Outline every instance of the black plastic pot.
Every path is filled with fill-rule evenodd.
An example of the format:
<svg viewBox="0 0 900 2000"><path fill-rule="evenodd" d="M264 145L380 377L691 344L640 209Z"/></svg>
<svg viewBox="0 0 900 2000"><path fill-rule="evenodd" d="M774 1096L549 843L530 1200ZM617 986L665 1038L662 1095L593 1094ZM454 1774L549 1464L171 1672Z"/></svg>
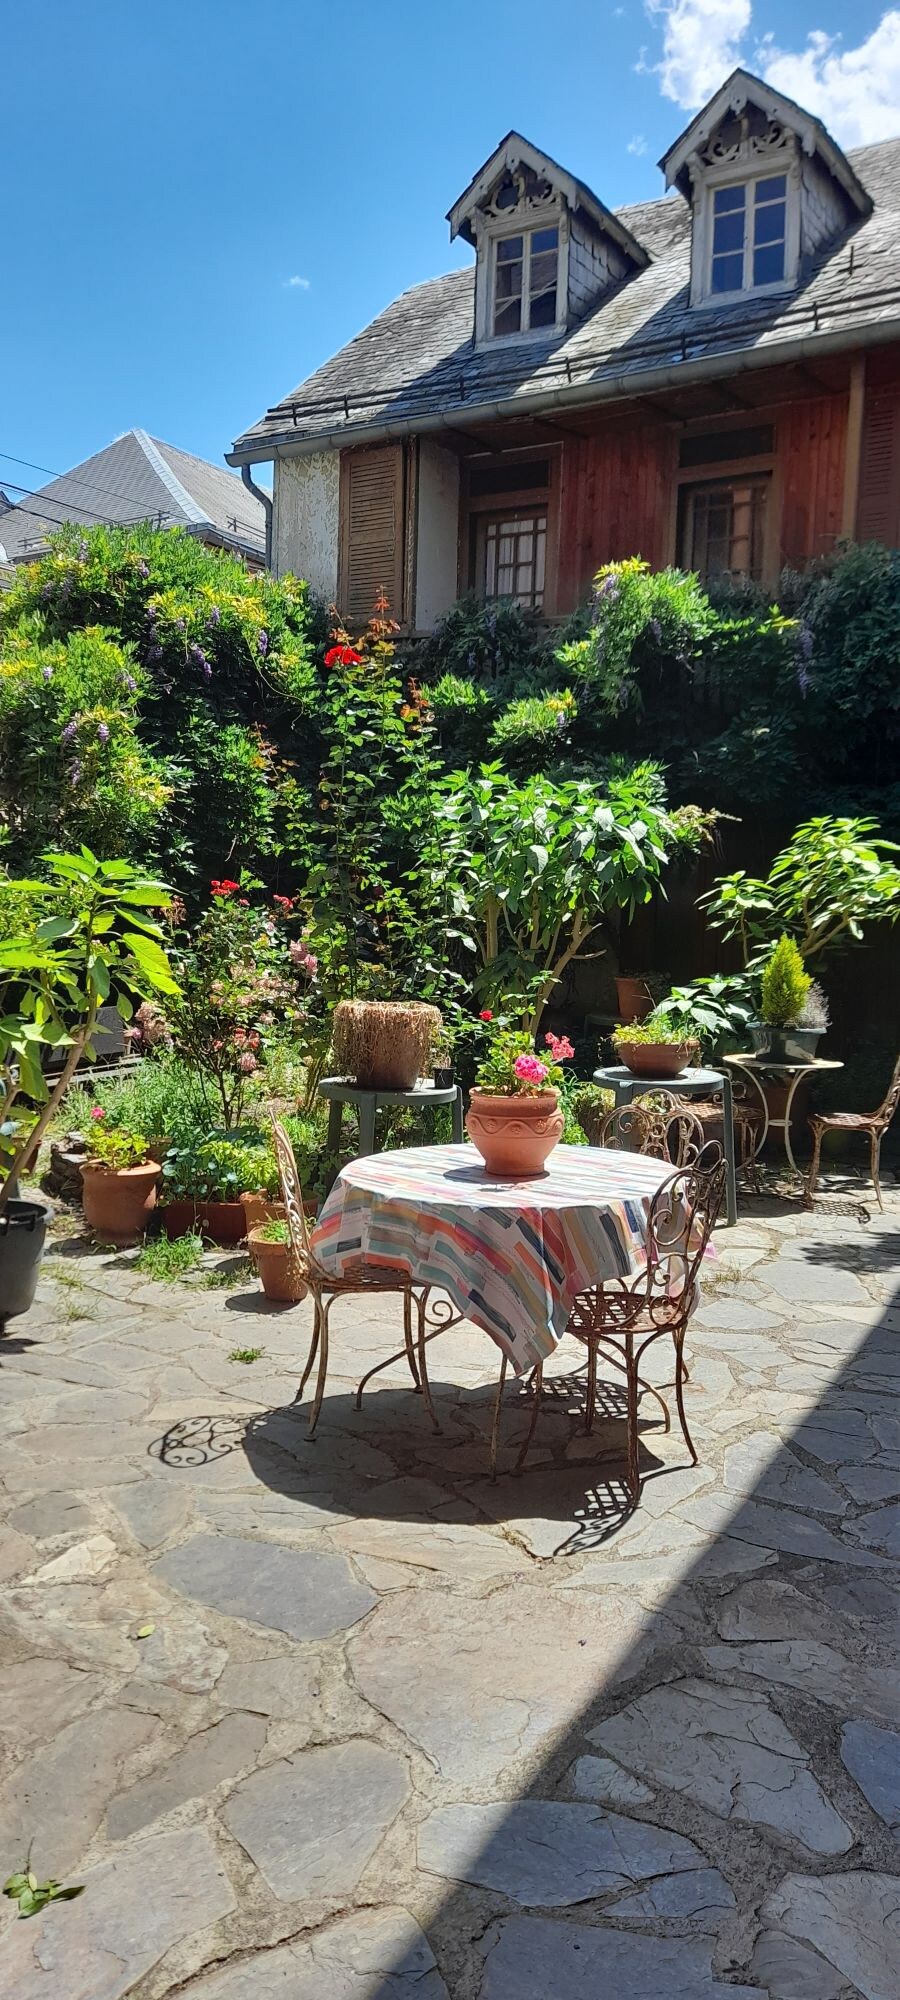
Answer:
<svg viewBox="0 0 900 2000"><path fill-rule="evenodd" d="M775 1028L764 1023L755 1022L749 1024L755 1052L760 1059L767 1058L776 1065L804 1064L814 1059L824 1030L797 1027Z"/></svg>
<svg viewBox="0 0 900 2000"><path fill-rule="evenodd" d="M8 1318L27 1312L33 1302L46 1232L47 1212L42 1204L24 1199L11 1199L0 1215L0 1330Z"/></svg>
<svg viewBox="0 0 900 2000"><path fill-rule="evenodd" d="M433 1069L432 1078L434 1086L439 1089L447 1089L452 1088L455 1082L455 1072L451 1066L440 1066Z"/></svg>

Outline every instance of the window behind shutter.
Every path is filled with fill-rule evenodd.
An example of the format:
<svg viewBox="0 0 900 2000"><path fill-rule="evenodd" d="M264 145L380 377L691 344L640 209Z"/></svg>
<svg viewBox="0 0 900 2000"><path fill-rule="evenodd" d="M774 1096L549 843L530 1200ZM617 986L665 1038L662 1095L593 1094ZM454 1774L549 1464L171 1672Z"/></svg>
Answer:
<svg viewBox="0 0 900 2000"><path fill-rule="evenodd" d="M871 394L867 399L863 430L857 524L857 538L860 542L877 541L896 548L900 542L900 393Z"/></svg>
<svg viewBox="0 0 900 2000"><path fill-rule="evenodd" d="M405 506L404 447L399 444L346 450L341 458L341 504L339 610L351 624L362 624L371 616L376 595L383 589L389 600L393 617L402 624L405 618Z"/></svg>

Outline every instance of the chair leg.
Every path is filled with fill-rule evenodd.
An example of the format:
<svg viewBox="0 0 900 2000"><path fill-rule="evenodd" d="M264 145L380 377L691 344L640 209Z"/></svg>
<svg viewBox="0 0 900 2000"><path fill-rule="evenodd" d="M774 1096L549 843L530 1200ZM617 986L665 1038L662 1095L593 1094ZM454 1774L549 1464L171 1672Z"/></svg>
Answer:
<svg viewBox="0 0 900 2000"><path fill-rule="evenodd" d="M294 1400L298 1402L302 1400L305 1387L313 1366L318 1350L320 1337L322 1305L320 1297L317 1292L314 1296L314 1316L311 1342L306 1362Z"/></svg>
<svg viewBox="0 0 900 2000"><path fill-rule="evenodd" d="M880 1162L881 1134L874 1131L871 1135L871 1175L879 1207L883 1213L884 1207L880 1182Z"/></svg>
<svg viewBox="0 0 900 2000"><path fill-rule="evenodd" d="M680 1339L676 1334L675 1339L676 1361L676 1374L675 1383L677 1408L682 1432L690 1453L692 1464L698 1464L698 1456L687 1424L684 1405L683 1391L685 1376L682 1351L683 1343L683 1334Z"/></svg>
<svg viewBox="0 0 900 2000"><path fill-rule="evenodd" d="M629 1341L626 1353L627 1431L627 1458L626 1485L635 1504L639 1501L641 1488L639 1464L638 1407L638 1379L637 1368Z"/></svg>
<svg viewBox="0 0 900 2000"><path fill-rule="evenodd" d="M502 1403L508 1365L507 1356L503 1353L500 1373L493 1414L490 1444L490 1480L496 1483L497 1471L497 1457Z"/></svg>
<svg viewBox="0 0 900 2000"><path fill-rule="evenodd" d="M418 1332L417 1339L417 1361L419 1381L427 1414L436 1433L440 1433L441 1427L435 1412L427 1370L426 1351L427 1334L426 1329L426 1316L427 1291L421 1295L417 1303Z"/></svg>
<svg viewBox="0 0 900 2000"><path fill-rule="evenodd" d="M322 1302L320 1310L321 1316L319 1342L319 1363L315 1395L309 1418L309 1429L310 1439L314 1435L322 1405L327 1373L329 1341L329 1318L330 1306L334 1302L330 1299Z"/></svg>
<svg viewBox="0 0 900 2000"><path fill-rule="evenodd" d="M531 1383L533 1398L533 1407L528 1432L515 1461L514 1471L518 1474L522 1469L535 1432L542 1396L543 1364L539 1363L533 1372Z"/></svg>
<svg viewBox="0 0 900 2000"><path fill-rule="evenodd" d="M597 1379L597 1342L589 1339L587 1344L588 1348L588 1367L585 1412L585 1435L591 1435L596 1413Z"/></svg>
<svg viewBox="0 0 900 2000"><path fill-rule="evenodd" d="M403 1321L404 1343L407 1358L416 1392L420 1391L421 1386L416 1357L412 1326L412 1316L413 1298L411 1292L403 1291ZM423 1297L427 1298L427 1292Z"/></svg>
<svg viewBox="0 0 900 2000"><path fill-rule="evenodd" d="M815 1193L818 1182L823 1131L818 1128L814 1128L813 1139L813 1151L808 1175L807 1188L807 1193L810 1197Z"/></svg>

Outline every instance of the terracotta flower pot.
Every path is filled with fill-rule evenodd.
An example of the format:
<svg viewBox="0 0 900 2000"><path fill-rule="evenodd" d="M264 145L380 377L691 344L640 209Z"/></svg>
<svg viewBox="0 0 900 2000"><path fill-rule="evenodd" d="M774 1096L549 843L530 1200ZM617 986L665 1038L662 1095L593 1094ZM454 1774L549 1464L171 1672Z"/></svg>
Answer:
<svg viewBox="0 0 900 2000"><path fill-rule="evenodd" d="M201 1203L183 1197L168 1203L162 1211L161 1218L166 1235L171 1239L196 1231L205 1239L219 1247L226 1248L234 1247L244 1240L247 1232L247 1212L241 1201Z"/></svg>
<svg viewBox="0 0 900 2000"><path fill-rule="evenodd" d="M682 1044L662 1043L657 1044L616 1041L615 1048L619 1060L636 1076L658 1079L676 1077L695 1062L698 1052L698 1045L691 1040Z"/></svg>
<svg viewBox="0 0 900 2000"><path fill-rule="evenodd" d="M248 1237L248 1249L257 1269L265 1296L274 1302L295 1303L305 1298L308 1288L296 1272L290 1243L264 1241L258 1228L250 1231Z"/></svg>
<svg viewBox="0 0 900 2000"><path fill-rule="evenodd" d="M131 1168L111 1170L89 1159L82 1166L83 1210L85 1222L94 1233L120 1247L128 1247L142 1240L151 1213L157 1202L157 1187L161 1172L159 1164L153 1161Z"/></svg>
<svg viewBox="0 0 900 2000"><path fill-rule="evenodd" d="M541 1173L549 1156L563 1135L564 1120L555 1091L545 1091L532 1095L495 1096L475 1090L472 1094L465 1125L470 1139L483 1159L487 1172L512 1180Z"/></svg>
<svg viewBox="0 0 900 2000"><path fill-rule="evenodd" d="M617 976L615 980L618 1010L623 1024L644 1021L653 1009L654 1001L646 982L640 978L628 976Z"/></svg>
<svg viewBox="0 0 900 2000"><path fill-rule="evenodd" d="M280 1199L270 1198L260 1193L250 1193L246 1192L241 1194L240 1201L244 1211L247 1234L268 1220L285 1219L285 1207Z"/></svg>

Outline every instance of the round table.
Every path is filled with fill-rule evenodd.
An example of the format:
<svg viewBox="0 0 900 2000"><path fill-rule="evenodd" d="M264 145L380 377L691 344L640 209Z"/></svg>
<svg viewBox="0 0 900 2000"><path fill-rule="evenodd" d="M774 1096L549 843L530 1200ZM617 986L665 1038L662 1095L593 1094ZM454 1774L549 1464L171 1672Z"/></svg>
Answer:
<svg viewBox="0 0 900 2000"><path fill-rule="evenodd" d="M365 1089L346 1079L325 1077L318 1085L318 1092L329 1104L327 1143L329 1153L337 1154L340 1146L343 1107L349 1104L357 1107L359 1122L359 1157L369 1156L375 1152L376 1111L382 1106L410 1106L431 1110L444 1105L452 1105L452 1126L454 1143L461 1143L463 1138L463 1106L460 1086L439 1087L426 1080L420 1080L411 1090Z"/></svg>
<svg viewBox="0 0 900 2000"><path fill-rule="evenodd" d="M797 1089L804 1077L842 1069L845 1065L836 1059L813 1058L802 1064L782 1064L752 1053L738 1053L723 1057L723 1061L734 1067L752 1082L758 1094L763 1109L763 1123L759 1139L754 1148L754 1160L761 1153L770 1130L781 1130L787 1159L794 1172L802 1174L793 1152L790 1130L792 1106ZM784 1118L772 1118L761 1080L768 1076L788 1084Z"/></svg>
<svg viewBox="0 0 900 2000"><path fill-rule="evenodd" d="M730 1227L738 1220L732 1080L728 1073L700 1067L687 1068L677 1076L638 1076L624 1065L611 1065L599 1068L593 1072L593 1081L613 1091L615 1106L631 1104L635 1096L662 1090L688 1098L702 1098L711 1094L718 1094L722 1097L724 1149L726 1172L726 1220Z"/></svg>
<svg viewBox="0 0 900 2000"><path fill-rule="evenodd" d="M418 1285L446 1292L460 1314L484 1328L520 1375L543 1363L562 1340L573 1299L592 1284L639 1270L644 1263L648 1213L654 1194L670 1173L666 1164L642 1155L587 1147L557 1146L543 1174L513 1181L487 1175L479 1154L469 1145L401 1149L354 1160L342 1169L323 1207L311 1240L315 1260L328 1272L348 1276L358 1262L402 1267Z"/></svg>

